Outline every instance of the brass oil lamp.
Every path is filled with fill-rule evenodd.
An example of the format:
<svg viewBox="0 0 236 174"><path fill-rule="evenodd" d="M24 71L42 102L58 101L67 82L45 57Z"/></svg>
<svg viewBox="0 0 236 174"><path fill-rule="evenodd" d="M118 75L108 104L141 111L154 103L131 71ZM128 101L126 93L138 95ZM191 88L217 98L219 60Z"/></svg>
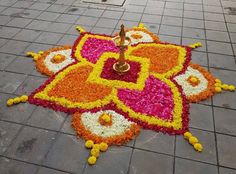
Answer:
<svg viewBox="0 0 236 174"><path fill-rule="evenodd" d="M112 40L115 42L116 46L118 46L120 49L119 58L117 62L113 65L113 69L119 74L122 74L129 71L130 69L130 65L126 62L125 57L125 48L126 48L131 44L131 40L130 38L125 36L125 33L124 26L122 23L121 28L121 29L119 33L119 36L116 37Z"/></svg>

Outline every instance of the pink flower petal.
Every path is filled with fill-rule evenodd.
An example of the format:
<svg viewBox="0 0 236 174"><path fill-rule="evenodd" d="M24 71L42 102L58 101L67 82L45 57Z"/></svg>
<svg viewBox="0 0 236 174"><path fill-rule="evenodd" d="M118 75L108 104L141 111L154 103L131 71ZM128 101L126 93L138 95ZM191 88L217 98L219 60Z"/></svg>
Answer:
<svg viewBox="0 0 236 174"><path fill-rule="evenodd" d="M174 107L173 95L172 94L171 90L168 86L168 85L152 76L150 76L147 80L143 91L132 90L124 89L120 89L118 92L118 98L123 102L129 107L136 112L149 115L154 116L158 118L168 120L172 119L172 111Z"/></svg>

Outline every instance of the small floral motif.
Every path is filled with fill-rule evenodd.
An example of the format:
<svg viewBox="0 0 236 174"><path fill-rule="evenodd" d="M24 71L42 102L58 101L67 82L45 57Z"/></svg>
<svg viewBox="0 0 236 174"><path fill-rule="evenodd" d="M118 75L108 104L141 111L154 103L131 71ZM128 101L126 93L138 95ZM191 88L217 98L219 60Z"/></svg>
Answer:
<svg viewBox="0 0 236 174"><path fill-rule="evenodd" d="M215 78L207 71L203 68L196 64L191 64L184 73L179 75L174 78L178 84L182 86L184 92L188 99L189 100L192 102L198 102L198 101L206 99L211 96L215 93Z"/></svg>
<svg viewBox="0 0 236 174"><path fill-rule="evenodd" d="M126 36L130 38L131 40L131 42L133 45L138 43L145 42L154 42L154 39L148 34L143 31L131 31L133 30L126 32Z"/></svg>
<svg viewBox="0 0 236 174"><path fill-rule="evenodd" d="M130 38L131 40L131 45L135 45L139 43L150 43L154 42L156 43L160 42L160 39L154 34L148 30L148 29L141 25L138 26L140 27L134 27L130 29L126 29L125 32L126 30L126 36ZM116 35L117 36L119 33L116 34Z"/></svg>
<svg viewBox="0 0 236 174"><path fill-rule="evenodd" d="M76 60L71 57L71 51L72 51L70 46L64 46L62 47L56 47L43 52L42 54L37 57L37 59L35 59L36 63L36 67L40 72L49 76L51 76L53 75L64 68L70 64L74 63Z"/></svg>
<svg viewBox="0 0 236 174"><path fill-rule="evenodd" d="M139 126L136 124L127 120L123 116L112 110L103 110L105 111L100 111L93 113L89 112L85 112L81 114L79 113L75 113L73 117L72 124L78 134L82 137L87 140L92 140L96 143L100 143L104 142L110 145L113 144L117 145L121 145L127 142L135 137L139 132ZM109 115L109 116L111 120L110 125L106 125L102 124L100 119L105 115Z"/></svg>

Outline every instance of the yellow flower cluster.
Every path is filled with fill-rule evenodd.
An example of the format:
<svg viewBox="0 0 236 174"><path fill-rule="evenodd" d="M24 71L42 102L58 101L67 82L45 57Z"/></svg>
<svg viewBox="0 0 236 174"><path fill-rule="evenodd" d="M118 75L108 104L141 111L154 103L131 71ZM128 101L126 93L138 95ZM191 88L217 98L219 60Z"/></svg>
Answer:
<svg viewBox="0 0 236 174"><path fill-rule="evenodd" d="M139 23L139 25L138 26L134 26L133 29L138 29L139 28L143 29L147 29L143 23Z"/></svg>
<svg viewBox="0 0 236 174"><path fill-rule="evenodd" d="M190 80L191 82L195 83L199 80L195 77L191 77Z"/></svg>
<svg viewBox="0 0 236 174"><path fill-rule="evenodd" d="M221 89L228 91L226 90L231 91L235 91L235 86L234 85L230 85L224 84L220 81L222 80L216 79L215 82L215 90L218 94L219 93L223 90Z"/></svg>
<svg viewBox="0 0 236 174"><path fill-rule="evenodd" d="M198 139L196 138L198 137L194 137L190 132L185 132L184 134L184 138L188 140L191 145L193 146L196 151L201 152L203 149L202 145L200 144Z"/></svg>
<svg viewBox="0 0 236 174"><path fill-rule="evenodd" d="M40 56L44 53L43 51L39 51L38 53L31 52L27 52L26 55L33 58L34 61L37 61Z"/></svg>
<svg viewBox="0 0 236 174"><path fill-rule="evenodd" d="M202 43L198 42L197 42L194 44L189 45L189 47L194 48L192 49L199 47L203 46L202 45Z"/></svg>
<svg viewBox="0 0 236 174"><path fill-rule="evenodd" d="M17 104L23 102L23 103L28 101L28 96L24 95L23 96L10 99L8 99L7 104L7 106L12 106L13 104Z"/></svg>
<svg viewBox="0 0 236 174"><path fill-rule="evenodd" d="M111 121L111 119L109 115L105 113L105 114L102 115L101 119L105 122L107 123Z"/></svg>
<svg viewBox="0 0 236 174"><path fill-rule="evenodd" d="M55 61L57 61L61 59L61 56L59 55L55 55L54 57Z"/></svg>
<svg viewBox="0 0 236 174"><path fill-rule="evenodd" d="M85 143L85 147L92 150L90 152L91 156L87 159L89 160L87 160L90 165L92 165L96 163L97 159L100 155L100 151L103 152L107 151L108 147L108 144L103 142L99 144L93 144L95 143L91 140L87 140Z"/></svg>
<svg viewBox="0 0 236 174"><path fill-rule="evenodd" d="M94 146L94 142L91 140L89 140L85 142L85 147L88 148L92 148Z"/></svg>
<svg viewBox="0 0 236 174"><path fill-rule="evenodd" d="M94 165L96 163L97 159L96 157L92 156L91 155L88 159L88 163L91 165Z"/></svg>

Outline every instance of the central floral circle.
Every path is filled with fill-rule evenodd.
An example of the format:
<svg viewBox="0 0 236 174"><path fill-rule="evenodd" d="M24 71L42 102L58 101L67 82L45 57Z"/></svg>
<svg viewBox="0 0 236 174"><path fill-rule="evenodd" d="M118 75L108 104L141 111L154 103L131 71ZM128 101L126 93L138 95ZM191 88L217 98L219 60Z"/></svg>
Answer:
<svg viewBox="0 0 236 174"><path fill-rule="evenodd" d="M188 83L194 87L198 85L199 85L200 81L198 77L194 76L189 76L187 80Z"/></svg>
<svg viewBox="0 0 236 174"><path fill-rule="evenodd" d="M54 56L53 57L51 60L52 63L58 64L64 61L66 58L65 56L61 54L58 54Z"/></svg>
<svg viewBox="0 0 236 174"><path fill-rule="evenodd" d="M101 125L106 126L111 126L112 124L112 116L110 114L104 113L102 114L101 114L98 120Z"/></svg>
<svg viewBox="0 0 236 174"><path fill-rule="evenodd" d="M140 72L140 68L141 68L139 63L138 62L128 61L127 62L130 66L130 71L127 72L123 74L119 74L115 71L113 69L113 65L118 61L114 58L108 58L105 62L102 73L101 72L101 77L106 79L113 80L119 80L127 82L131 82L136 83L138 78L138 73Z"/></svg>
<svg viewBox="0 0 236 174"><path fill-rule="evenodd" d="M95 83L108 86L114 88L124 88L141 90L145 87L145 82L149 75L149 60L144 58L141 58L129 55L126 55L126 61L130 66L130 70L127 72L123 74L119 74L113 69L113 65L117 62L119 58L119 54L110 52L108 53L104 53L99 59L96 64L93 68L92 72L89 74L89 78L87 80L88 82Z"/></svg>

